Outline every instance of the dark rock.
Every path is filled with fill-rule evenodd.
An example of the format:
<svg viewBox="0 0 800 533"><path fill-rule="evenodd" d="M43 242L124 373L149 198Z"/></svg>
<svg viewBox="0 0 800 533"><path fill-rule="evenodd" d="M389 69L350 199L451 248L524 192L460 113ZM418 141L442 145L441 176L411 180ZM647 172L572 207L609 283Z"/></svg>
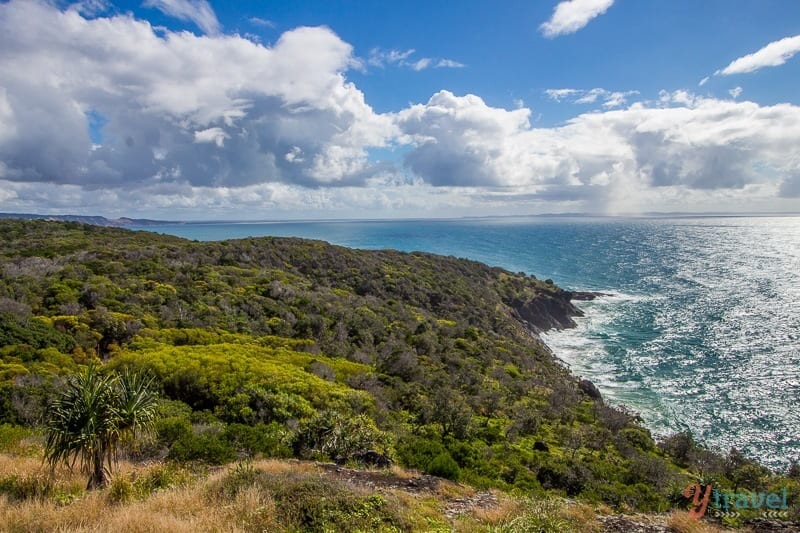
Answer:
<svg viewBox="0 0 800 533"><path fill-rule="evenodd" d="M598 292L576 291L569 291L571 301L572 300L579 301L590 301L600 297L612 296L614 295L606 293Z"/></svg>
<svg viewBox="0 0 800 533"><path fill-rule="evenodd" d="M602 517L598 518L602 525L602 531L605 533L666 533L670 530L665 524L656 522L650 517L642 515L634 516L615 515L615 516Z"/></svg>
<svg viewBox="0 0 800 533"><path fill-rule="evenodd" d="M576 323L571 318L584 316L582 311L570 302L571 293L558 289L554 291L542 293L527 301L513 300L508 304L516 311L520 318L531 326L538 332L554 329L565 329L575 327Z"/></svg>
<svg viewBox="0 0 800 533"><path fill-rule="evenodd" d="M580 381L578 386L581 391L591 398L597 400L602 400L602 396L600 392L594 384L588 380L584 379Z"/></svg>
<svg viewBox="0 0 800 533"><path fill-rule="evenodd" d="M538 451L540 451L549 452L549 446L545 443L542 441L536 441L533 445L533 450Z"/></svg>
<svg viewBox="0 0 800 533"><path fill-rule="evenodd" d="M764 532L781 532L786 533L791 532L793 533L800 532L800 523L794 522L788 522L777 520L771 520L763 518L755 518L744 521L746 525L751 527L753 531Z"/></svg>
<svg viewBox="0 0 800 533"><path fill-rule="evenodd" d="M379 468L390 468L393 463L391 459L385 455L370 449L369 451L358 452L352 457L359 463L368 466Z"/></svg>

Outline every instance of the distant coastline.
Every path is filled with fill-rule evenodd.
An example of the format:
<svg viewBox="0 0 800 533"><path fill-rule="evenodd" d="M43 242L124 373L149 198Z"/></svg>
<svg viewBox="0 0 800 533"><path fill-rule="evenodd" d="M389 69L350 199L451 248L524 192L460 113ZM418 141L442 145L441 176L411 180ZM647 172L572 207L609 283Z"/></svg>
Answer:
<svg viewBox="0 0 800 533"><path fill-rule="evenodd" d="M646 212L648 213L612 215L592 213L558 213L536 214L471 216L428 218L366 218L362 219L346 218L316 219L277 219L255 220L163 220L123 217L113 218L97 215L82 215L66 214L58 215L27 213L0 213L0 219L44 220L51 221L76 222L105 227L135 228L139 227L181 225L266 224L295 223L350 222L443 221L508 219L541 218L566 219L609 219L613 220L650 219L732 218L751 217L800 217L800 213L787 212L771 213L753 213L705 212L693 213L671 212Z"/></svg>
<svg viewBox="0 0 800 533"><path fill-rule="evenodd" d="M135 219L124 217L111 219L101 216L71 215L47 215L24 213L0 213L0 219L44 220L50 221L77 222L99 226L110 227L152 226L162 225L183 224L183 222L173 221L164 221L145 219Z"/></svg>

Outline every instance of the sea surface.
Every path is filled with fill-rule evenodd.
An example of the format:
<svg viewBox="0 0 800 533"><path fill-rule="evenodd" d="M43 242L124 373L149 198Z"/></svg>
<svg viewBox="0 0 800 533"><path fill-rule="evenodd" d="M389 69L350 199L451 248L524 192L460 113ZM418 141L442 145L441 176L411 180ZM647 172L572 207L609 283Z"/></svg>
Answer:
<svg viewBox="0 0 800 533"><path fill-rule="evenodd" d="M598 291L612 295L577 304L587 313L575 329L545 334L545 341L574 372L593 381L609 401L622 404L638 412L657 436L687 429L708 445L723 452L735 446L772 467L783 469L790 459L800 457L800 217L596 218L529 217L489 219L190 224L139 228L199 240L213 240L266 235L314 238L354 248L416 250L469 258L551 280L568 289Z"/></svg>

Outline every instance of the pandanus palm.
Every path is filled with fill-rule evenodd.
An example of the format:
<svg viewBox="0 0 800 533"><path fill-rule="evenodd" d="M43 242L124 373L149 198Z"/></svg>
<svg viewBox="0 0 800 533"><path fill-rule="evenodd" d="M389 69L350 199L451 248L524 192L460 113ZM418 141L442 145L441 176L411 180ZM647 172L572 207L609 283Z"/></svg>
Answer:
<svg viewBox="0 0 800 533"><path fill-rule="evenodd" d="M52 468L62 462L72 468L78 463L82 472L89 476L88 489L98 488L107 484L109 475L117 456L119 442L123 439L150 428L156 416L157 395L152 388L152 380L125 371L120 374L103 374L94 366L89 366L85 371L69 379L63 392L50 406L46 423L47 436L45 456Z"/></svg>

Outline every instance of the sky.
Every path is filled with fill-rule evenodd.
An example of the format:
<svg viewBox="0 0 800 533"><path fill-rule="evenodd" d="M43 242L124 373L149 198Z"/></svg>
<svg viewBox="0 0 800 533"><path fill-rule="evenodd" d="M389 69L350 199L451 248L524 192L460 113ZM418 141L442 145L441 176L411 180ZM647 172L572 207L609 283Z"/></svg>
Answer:
<svg viewBox="0 0 800 533"><path fill-rule="evenodd" d="M706 213L800 213L800 3L796 0L540 0L491 2L383 2L346 0L225 2L200 0L84 1L0 0L0 212L144 217L171 220L229 220L442 217L576 213L619 215L659 212Z"/></svg>

